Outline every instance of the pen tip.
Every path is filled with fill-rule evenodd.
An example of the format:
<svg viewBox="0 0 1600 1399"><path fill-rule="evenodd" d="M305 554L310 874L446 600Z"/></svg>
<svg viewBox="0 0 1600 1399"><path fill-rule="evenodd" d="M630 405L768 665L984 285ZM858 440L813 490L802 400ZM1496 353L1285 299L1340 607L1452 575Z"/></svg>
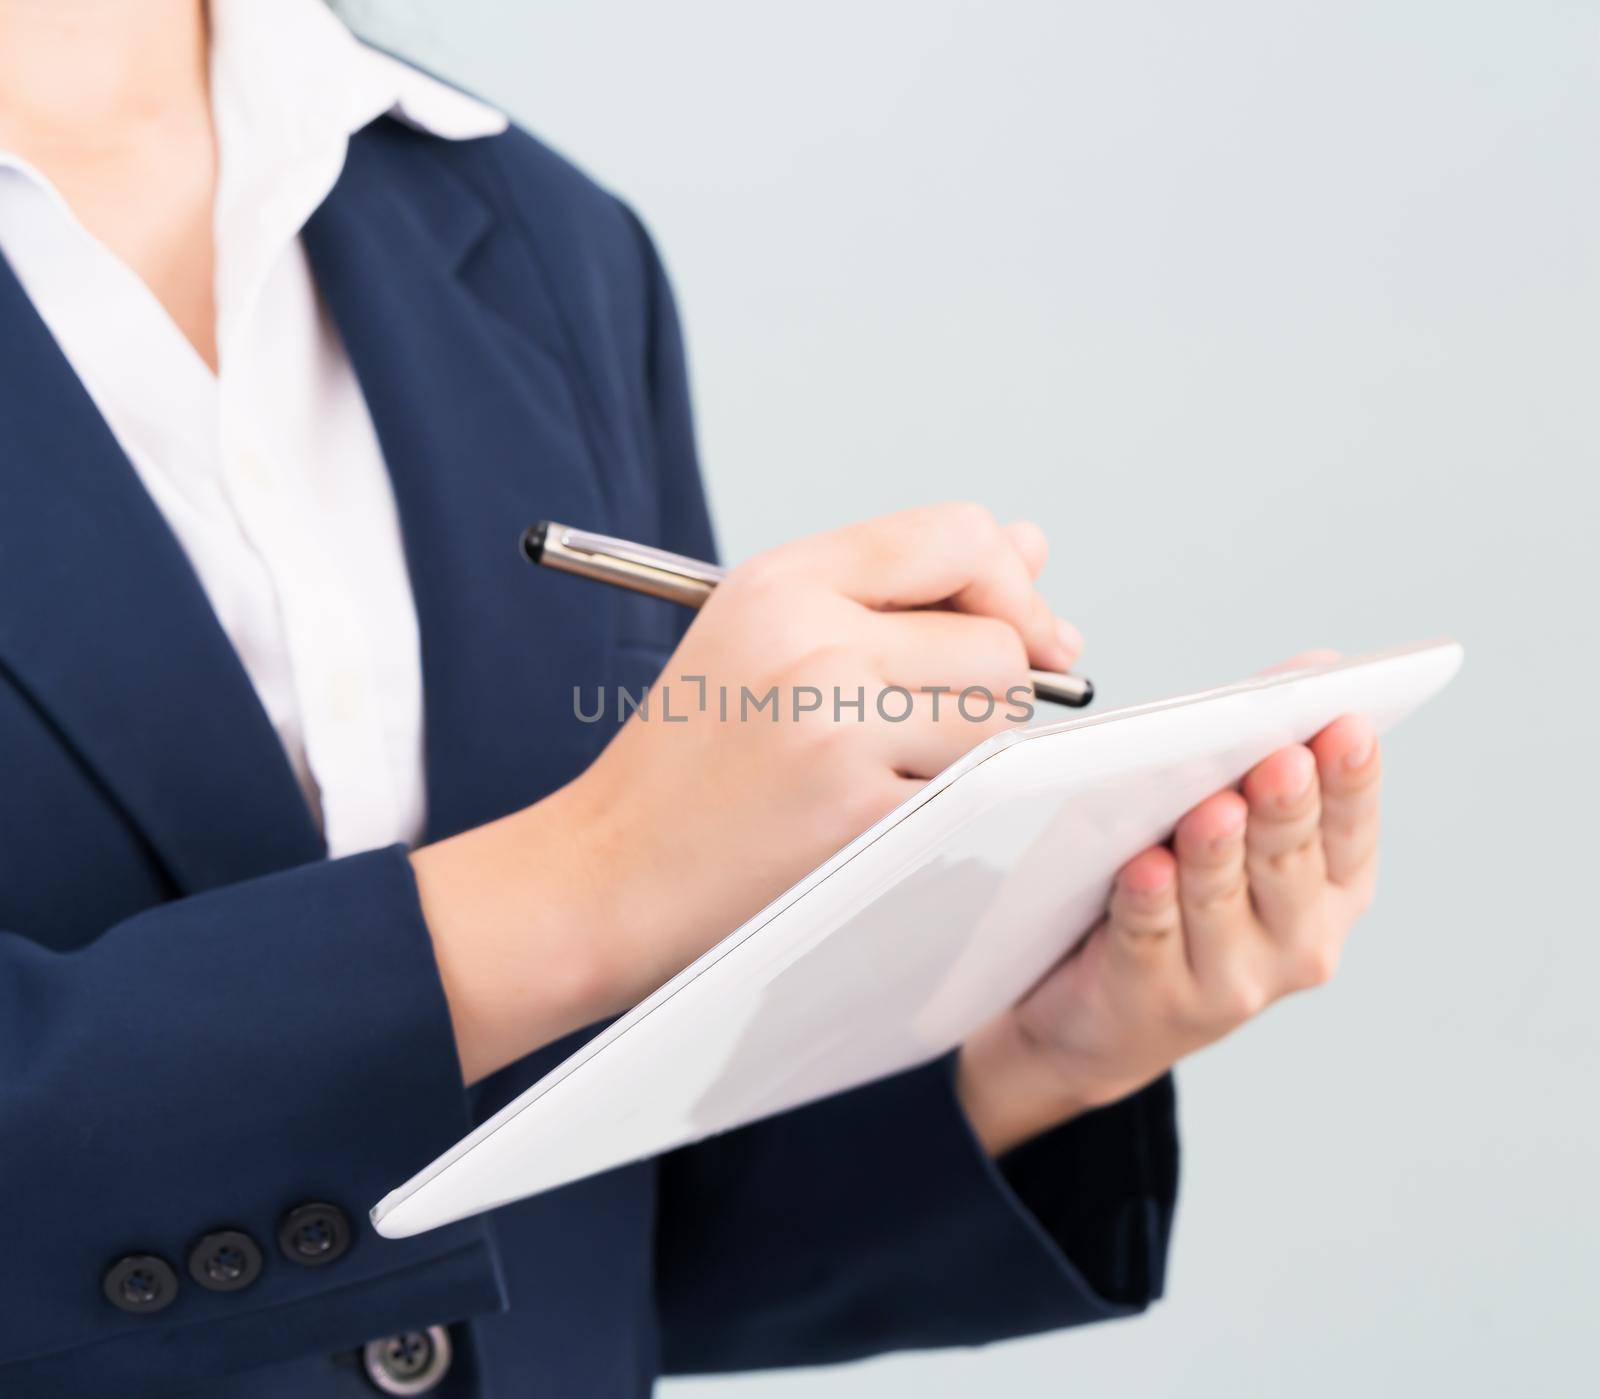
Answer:
<svg viewBox="0 0 1600 1399"><path fill-rule="evenodd" d="M521 549L527 559L532 563L537 564L541 562L549 525L549 521L541 521L526 529L521 538Z"/></svg>

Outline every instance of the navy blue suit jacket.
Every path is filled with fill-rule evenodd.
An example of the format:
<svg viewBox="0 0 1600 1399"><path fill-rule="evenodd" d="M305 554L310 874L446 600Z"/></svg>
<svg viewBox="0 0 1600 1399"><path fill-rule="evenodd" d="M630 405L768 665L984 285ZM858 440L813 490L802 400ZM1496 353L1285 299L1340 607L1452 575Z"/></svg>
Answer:
<svg viewBox="0 0 1600 1399"><path fill-rule="evenodd" d="M1160 1291L1177 1169L1171 1090L1167 1081L991 1163L974 1143L941 1063L676 1153L402 1242L373 1234L366 1208L570 1051L562 1042L465 1092L408 861L400 847L329 861L278 740L185 557L16 281L0 264L0 1203L8 1248L0 1279L0 1392L8 1396L329 1396L366 1393L351 1348L402 1328L451 1323L458 1360L442 1395L643 1396L658 1373L823 1362L899 1347L963 1344L1132 1313ZM445 143L383 119L354 139L345 173L304 234L316 274L369 401L398 497L422 634L430 840L532 803L583 769L607 735L572 715L573 684L646 684L673 648L683 620L671 607L527 567L515 547L521 525L552 517L706 556L711 550L674 309L652 246L628 210L524 133ZM190 1282L183 1262L195 1238L226 1226L262 1242L266 1266L250 1288L217 1293ZM328 1267L298 1267L276 1247L278 1220L306 1200L337 1204L353 1223L352 1246ZM169 1259L181 1281L174 1303L151 1316L117 1310L101 1290L107 1265L129 1253Z"/></svg>

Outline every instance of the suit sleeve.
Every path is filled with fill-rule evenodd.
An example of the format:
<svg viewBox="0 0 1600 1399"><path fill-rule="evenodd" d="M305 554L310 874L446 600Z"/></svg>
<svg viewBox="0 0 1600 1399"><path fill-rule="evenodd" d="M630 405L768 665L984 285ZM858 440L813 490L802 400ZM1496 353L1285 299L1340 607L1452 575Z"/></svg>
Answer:
<svg viewBox="0 0 1600 1399"><path fill-rule="evenodd" d="M471 1221L403 1242L380 1239L365 1219L369 1205L471 1127L443 993L405 852L398 847L295 869L157 907L114 926L88 946L65 954L44 949L15 933L0 934L0 1199L5 1200L14 1257L0 1277L0 1392L36 1396L168 1394L212 1381L218 1373L356 1345L374 1336L497 1310L504 1304L483 1223ZM190 1276L189 1254L200 1237L225 1229L246 1233L264 1258L260 1277L244 1291L209 1291ZM159 1259L178 1281L169 1305L141 1314L119 1309L105 1294L107 1269L128 1255ZM321 1211L310 1264L295 1255L292 1211L309 1204L333 1206L347 1226L347 1247Z"/></svg>
<svg viewBox="0 0 1600 1399"><path fill-rule="evenodd" d="M665 1366L671 1372L707 1372L836 1361L901 1348L973 1343L1131 1314L1161 1295L1177 1184L1177 1139L1172 1082L1166 1078L1119 1104L1082 1117L993 1162L975 1139L955 1097L950 1059L674 1153L661 1162L657 1281ZM646 261L650 329L647 379L661 493L662 538L669 549L709 557L711 533L695 452L683 351L670 290L648 237L635 221Z"/></svg>
<svg viewBox="0 0 1600 1399"><path fill-rule="evenodd" d="M996 1163L978 1145L955 1096L949 1059L679 1151L661 1163L658 1289L665 1367L674 1374L837 1362L898 1349L967 1345L1135 1314L1161 1294L1176 1185L1176 1140L1170 1079L1058 1129Z"/></svg>

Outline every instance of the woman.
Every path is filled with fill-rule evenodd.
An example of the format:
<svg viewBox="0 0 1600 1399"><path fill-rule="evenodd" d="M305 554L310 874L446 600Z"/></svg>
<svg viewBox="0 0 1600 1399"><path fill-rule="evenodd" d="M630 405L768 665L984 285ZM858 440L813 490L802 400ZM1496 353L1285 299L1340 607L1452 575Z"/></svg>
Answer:
<svg viewBox="0 0 1600 1399"><path fill-rule="evenodd" d="M644 1395L657 1373L828 1361L896 1347L962 1343L1129 1314L1159 1295L1176 1181L1171 1064L1292 989L1323 981L1372 886L1379 761L1370 728L1353 718L1272 757L1123 870L1104 923L1020 1004L943 1063L410 1241L379 1240L364 1208L567 1054L584 1028L618 1013L996 726L919 710L909 723L629 724L609 741L572 715L574 684L644 684L664 665L741 684L982 684L1003 695L1031 665L1066 667L1080 644L1033 591L1044 540L965 505L915 511L781 547L739 569L685 635L671 608L526 569L509 543L527 520L555 517L700 555L710 551L672 304L650 243L630 212L489 109L355 42L315 0L0 1L0 754L0 1171L13 1245L0 1311L0 1391L8 1395Z"/></svg>

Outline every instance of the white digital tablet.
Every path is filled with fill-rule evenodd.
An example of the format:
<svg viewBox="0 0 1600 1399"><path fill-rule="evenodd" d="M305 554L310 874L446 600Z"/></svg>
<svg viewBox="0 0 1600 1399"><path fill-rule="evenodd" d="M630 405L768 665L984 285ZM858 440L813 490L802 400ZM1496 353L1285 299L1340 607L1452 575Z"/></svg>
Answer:
<svg viewBox="0 0 1600 1399"><path fill-rule="evenodd" d="M982 744L735 931L374 1207L371 1218L381 1235L407 1236L682 1145L932 1060L1010 1004L1078 941L1101 916L1115 871L1141 849L1167 837L1181 814L1285 744L1306 740L1342 713L1362 713L1383 730L1444 687L1460 666L1460 646L1437 642L1252 679L1226 688L1003 734Z"/></svg>

